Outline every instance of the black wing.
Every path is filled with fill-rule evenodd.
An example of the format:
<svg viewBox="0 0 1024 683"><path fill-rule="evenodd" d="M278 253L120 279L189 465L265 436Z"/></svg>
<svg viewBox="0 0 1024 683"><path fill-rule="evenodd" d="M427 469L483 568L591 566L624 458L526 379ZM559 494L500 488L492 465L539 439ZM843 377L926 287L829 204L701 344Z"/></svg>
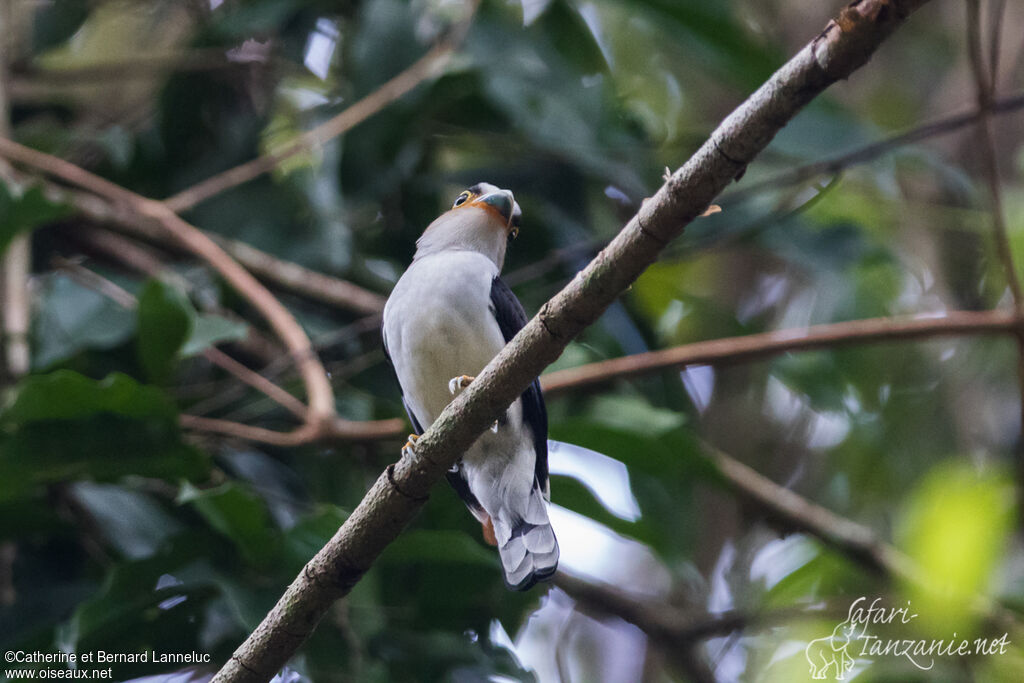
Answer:
<svg viewBox="0 0 1024 683"><path fill-rule="evenodd" d="M521 396L524 422L532 431L536 455L535 466L536 479L543 492L547 492L549 475L548 464L547 433L548 431L547 414L541 390L539 379L535 379ZM519 300L504 281L499 277L495 277L492 283L490 295L493 311L504 339L507 344L527 323L527 316Z"/></svg>

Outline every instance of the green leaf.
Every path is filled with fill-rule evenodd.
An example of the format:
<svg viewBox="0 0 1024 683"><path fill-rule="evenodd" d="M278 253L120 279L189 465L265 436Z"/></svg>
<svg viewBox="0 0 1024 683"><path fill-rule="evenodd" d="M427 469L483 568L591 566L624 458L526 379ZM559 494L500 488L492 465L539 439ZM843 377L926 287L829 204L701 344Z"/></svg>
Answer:
<svg viewBox="0 0 1024 683"><path fill-rule="evenodd" d="M37 485L85 477L103 481L133 475L174 479L205 476L209 466L206 459L197 451L181 442L174 406L160 389L140 384L126 375L115 373L97 381L69 370L59 370L52 373L27 377L16 386L5 409L0 414L0 498L23 497Z"/></svg>
<svg viewBox="0 0 1024 683"><path fill-rule="evenodd" d="M19 196L15 196L7 184L0 182L0 255L4 252L11 241L17 234L50 223L67 215L70 211L69 207L63 204L55 203L47 199L39 186L30 187Z"/></svg>
<svg viewBox="0 0 1024 683"><path fill-rule="evenodd" d="M154 279L147 282L139 298L138 315L138 351L141 364L150 380L156 382L166 381L173 370L175 361L194 328L195 312L185 295L170 285Z"/></svg>
<svg viewBox="0 0 1024 683"><path fill-rule="evenodd" d="M39 485L86 478L96 481L114 481L130 475L176 481L182 478L202 479L209 473L209 461L197 450L181 442L180 434L173 420L155 419L132 419L110 413L77 420L44 420L19 426L13 434L0 440L0 501L35 494Z"/></svg>
<svg viewBox="0 0 1024 683"><path fill-rule="evenodd" d="M195 534L187 538L181 536L154 556L145 559L114 564L106 575L101 589L79 605L61 631L60 640L74 651L83 652L109 648L115 642L120 651L127 653L148 651L181 653L205 650L200 646L201 630L197 625L202 624L206 605L220 590L216 572L204 560L217 552L211 537ZM156 674L163 670L180 668L181 664L158 665L151 662L113 665L115 681Z"/></svg>
<svg viewBox="0 0 1024 683"><path fill-rule="evenodd" d="M189 482L183 482L177 500L179 504L191 504L212 528L232 541L249 560L258 563L266 563L277 554L278 538L273 532L270 519L265 506L257 497L239 486L230 482L214 488L200 490Z"/></svg>
<svg viewBox="0 0 1024 683"><path fill-rule="evenodd" d="M90 7L89 0L63 0L58 3L48 3L36 6L31 23L33 49L39 52L56 46L70 38L81 26L88 16Z"/></svg>
<svg viewBox="0 0 1024 683"><path fill-rule="evenodd" d="M132 418L158 418L169 421L175 418L176 410L166 395L158 388L141 384L129 376L119 373L113 373L98 381L69 370L58 370L51 373L26 377L15 388L12 403L0 413L0 422L19 424L50 420L66 420L84 418L106 413Z"/></svg>
<svg viewBox="0 0 1024 683"><path fill-rule="evenodd" d="M40 283L37 308L33 323L32 338L34 344L32 361L34 369L44 369L58 362L66 360L87 349L111 349L124 343L134 334L136 327L136 315L95 291L84 287L65 275L57 273L40 278Z"/></svg>
<svg viewBox="0 0 1024 683"><path fill-rule="evenodd" d="M231 320L222 316L213 314L200 314L194 319L194 323L191 333L181 349L180 354L183 358L191 357L200 354L205 350L222 342L237 341L246 338L250 327L244 322Z"/></svg>
<svg viewBox="0 0 1024 683"><path fill-rule="evenodd" d="M1013 483L1001 473L979 471L962 461L935 467L911 495L899 528L899 544L920 570L922 580L907 587L915 606L921 614L921 626L936 634L957 630L961 633L970 633L976 619L972 606L979 595L990 594L1001 558L1006 554L1015 511Z"/></svg>
<svg viewBox="0 0 1024 683"><path fill-rule="evenodd" d="M87 512L108 543L127 558L140 559L153 555L167 539L183 530L182 524L172 517L151 497L143 493L112 484L101 484L89 482L79 482L71 487L71 493Z"/></svg>
<svg viewBox="0 0 1024 683"><path fill-rule="evenodd" d="M285 561L298 570L317 553L337 531L348 517L348 512L340 507L329 505L325 505L309 516L300 521L286 533L283 551Z"/></svg>

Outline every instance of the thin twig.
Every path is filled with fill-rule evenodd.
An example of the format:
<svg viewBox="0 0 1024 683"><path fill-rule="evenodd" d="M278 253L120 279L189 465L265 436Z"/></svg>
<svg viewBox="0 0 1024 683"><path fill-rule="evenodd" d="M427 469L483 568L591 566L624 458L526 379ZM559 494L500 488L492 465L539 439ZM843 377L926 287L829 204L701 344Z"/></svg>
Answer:
<svg viewBox="0 0 1024 683"><path fill-rule="evenodd" d="M289 411L301 420L305 418L307 410L305 405L297 398L266 378L226 354L218 349L212 347L204 350L202 354L206 359L225 370L245 383L258 390Z"/></svg>
<svg viewBox="0 0 1024 683"><path fill-rule="evenodd" d="M793 351L833 348L845 345L910 340L941 336L1016 333L1023 325L1013 313L1000 311L951 311L941 316L912 318L875 318L819 325L806 328L788 329L692 343L667 349L626 356L549 373L540 377L545 394L554 395L567 390L591 386L621 378L637 376L666 369L698 364L722 364L754 360Z"/></svg>
<svg viewBox="0 0 1024 683"><path fill-rule="evenodd" d="M751 182L722 196L722 203L740 201L767 189L793 185L821 175L831 175L857 164L866 163L901 147L919 142L929 138L953 132L979 121L985 112L980 107L971 111L939 119L835 157L797 167L755 182ZM1017 94L993 101L988 111L993 115L1013 112L1024 108L1024 93Z"/></svg>
<svg viewBox="0 0 1024 683"><path fill-rule="evenodd" d="M998 76L1001 45L1003 14L1005 10L1005 0L991 0L989 22L989 80L990 90L993 96L998 89Z"/></svg>
<svg viewBox="0 0 1024 683"><path fill-rule="evenodd" d="M193 282L170 268L167 263L149 249L129 238L115 232L87 225L77 225L71 230L66 231L69 238L82 244L87 252L92 252L129 270L147 277L161 280L191 295L197 291ZM267 363L280 359L282 368L289 366L289 359L276 342L254 326L247 325L248 332L245 338L233 342L246 354ZM206 297L199 295L197 301L203 310L240 323L243 319L233 312L215 305Z"/></svg>
<svg viewBox="0 0 1024 683"><path fill-rule="evenodd" d="M203 232L243 266L268 285L290 292L310 301L345 311L363 314L379 313L383 308L385 297L342 279L326 275L271 255L243 242L211 233ZM94 221L126 234L174 251L182 250L180 242L157 221L142 216L129 208L96 195L68 189L44 180L43 187L47 197L54 201L71 205L80 213Z"/></svg>
<svg viewBox="0 0 1024 683"><path fill-rule="evenodd" d="M178 274L152 250L129 238L111 231L89 225L77 225L71 230L67 231L68 237L83 246L87 252L96 253L130 270L149 277L157 278L172 285L180 290L191 294L195 288L189 279Z"/></svg>
<svg viewBox="0 0 1024 683"><path fill-rule="evenodd" d="M914 573L908 559L891 546L881 541L873 531L866 527L836 514L773 482L742 463L714 448L705 445L704 451L715 465L729 487L742 501L754 505L765 512L775 524L780 524L786 529L810 534L866 567L889 578L913 578Z"/></svg>
<svg viewBox="0 0 1024 683"><path fill-rule="evenodd" d="M230 437L245 441L281 447L295 447L316 443L336 441L376 441L386 439L393 439L407 432L405 421L399 418L365 421L350 421L339 418L321 423L317 428L307 424L290 432L281 432L225 420L182 414L179 419L183 427L193 432L210 434Z"/></svg>
<svg viewBox="0 0 1024 683"><path fill-rule="evenodd" d="M766 521L786 531L796 531L809 534L863 566L874 571L887 582L897 582L919 586L929 590L936 590L935 586L927 574L901 551L883 540L871 529L837 514L768 479L751 468L709 445L704 444L704 452L715 465L729 489L744 502L761 510L766 515ZM970 608L973 613L988 623L1003 629L1019 631L1021 624L1018 615L995 600L981 594L971 597Z"/></svg>
<svg viewBox="0 0 1024 683"><path fill-rule="evenodd" d="M159 55L136 54L129 60L95 62L81 65L52 68L32 67L18 70L14 75L23 83L40 83L76 86L83 84L92 84L97 81L123 81L161 76L171 72L199 72L244 67L254 64L264 64L269 61L266 55L251 53L235 58L223 48L198 48L187 52Z"/></svg>
<svg viewBox="0 0 1024 683"><path fill-rule="evenodd" d="M937 136L954 132L978 121L982 116L982 111L977 108L969 112L949 116L918 126L899 134L871 143L847 153L832 158L803 165L754 182L749 182L736 190L723 193L722 205L739 202L767 190L790 186L824 175L834 176L851 167L868 162L903 147ZM555 250L538 262L526 265L503 276L510 285L520 284L545 274L553 268L584 256L589 256L597 252L607 244L607 240L595 239ZM1024 92L1012 96L994 100L990 108L991 115L1011 113L1024 108ZM736 234L747 234L744 229Z"/></svg>
<svg viewBox="0 0 1024 683"><path fill-rule="evenodd" d="M552 397L570 390L591 387L618 379L635 377L668 369L703 364L719 365L752 361L784 353L838 347L855 344L895 342L938 337L997 334L1016 334L1024 325L1013 313L1005 311L951 311L941 316L910 318L877 318L834 323L697 342L667 349L631 355L544 374L540 378L544 393ZM282 441L275 431L267 442L267 430L248 430L246 426L220 420L210 429L205 428L215 423L195 422L191 428L227 434L244 439L281 445ZM396 420L387 428L382 427L362 436L360 440L397 438L405 434L404 422ZM308 438L338 439L338 435L326 431L323 435L307 434Z"/></svg>
<svg viewBox="0 0 1024 683"><path fill-rule="evenodd" d="M0 138L0 156L48 173L121 205L142 219L155 220L193 252L205 260L261 313L288 349L297 365L308 395L309 405L306 415L306 424L315 426L322 422L332 421L335 416L333 392L321 362L312 349L308 336L289 311L257 280L227 254L208 236L176 215L160 202L148 199L61 159L26 147L8 139Z"/></svg>
<svg viewBox="0 0 1024 683"><path fill-rule="evenodd" d="M262 393L301 419L305 419L307 408L302 402L269 380L214 347L202 350L202 355L213 364L221 368L239 380ZM81 284L100 293L124 308L134 310L139 304L135 296L115 283L97 273L67 259L57 259L57 266Z"/></svg>
<svg viewBox="0 0 1024 683"><path fill-rule="evenodd" d="M4 366L11 376L20 377L30 370L30 346L28 337L31 320L31 297L29 287L32 257L31 235L21 234L13 238L2 255L0 262L0 292L2 296L2 343L4 354ZM4 3L0 9L0 136L9 136L10 130L9 65L13 58L14 40L14 15L11 3ZM4 162L0 171L0 182L7 183L10 178L10 168Z"/></svg>
<svg viewBox="0 0 1024 683"><path fill-rule="evenodd" d="M977 122L977 128L983 168L992 205L993 223L997 251L1005 272L1005 276L1013 296L1014 304L1019 310L1024 311L1024 289L1014 263L1005 219L997 158L990 113L993 99L993 84L986 70L981 38L979 0L967 0L967 27L970 61L977 91L978 110L982 113Z"/></svg>
<svg viewBox="0 0 1024 683"><path fill-rule="evenodd" d="M976 97L981 116L977 122L977 129L981 161L991 204L993 231L997 250L1013 299L1013 304L1019 315L1024 315L1024 288L1014 262L1006 223L996 149L990 113L994 96L994 85L998 76L995 50L991 56L990 70L986 71L981 32L979 0L968 0L966 5L968 54L976 89ZM1020 405L1021 429L1024 435L1024 331L1017 334L1017 369L1021 395ZM1024 436L1018 442L1018 484L1024 490ZM996 36L991 39L998 42L998 20L994 18L991 24L996 30ZM995 9L1002 11L1003 6L1000 2Z"/></svg>
<svg viewBox="0 0 1024 683"><path fill-rule="evenodd" d="M339 308L361 314L382 313L386 297L344 280L317 272L298 264L280 259L243 242L216 236L210 236L234 258L257 277L286 291Z"/></svg>
<svg viewBox="0 0 1024 683"><path fill-rule="evenodd" d="M674 661L686 671L690 671L694 647L704 640L754 628L762 628L803 618L819 618L829 613L828 609L810 609L801 607L779 608L761 612L731 611L719 614L693 613L659 599L631 594L615 586L585 580L559 570L553 580L554 584L576 602L579 610L601 616L613 616L628 622L639 628ZM677 652L691 650L689 661L679 662L674 659Z"/></svg>
<svg viewBox="0 0 1024 683"><path fill-rule="evenodd" d="M422 57L397 75L326 122L302 134L282 148L215 175L166 199L165 204L173 211L181 213L216 195L256 178L276 168L282 161L316 147L350 130L400 98L417 86L440 72L464 37L477 6L474 2L468 16L443 39Z"/></svg>
<svg viewBox="0 0 1024 683"><path fill-rule="evenodd" d="M70 279L85 288L100 294L126 310L134 310L137 306L137 298L131 293L112 281L85 267L78 261L60 257L53 257L50 264Z"/></svg>

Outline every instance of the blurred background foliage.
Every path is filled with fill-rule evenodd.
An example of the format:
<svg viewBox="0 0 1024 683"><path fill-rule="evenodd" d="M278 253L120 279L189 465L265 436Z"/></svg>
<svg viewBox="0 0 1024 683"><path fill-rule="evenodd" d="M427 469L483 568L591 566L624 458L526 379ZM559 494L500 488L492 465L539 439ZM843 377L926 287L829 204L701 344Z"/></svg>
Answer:
<svg viewBox="0 0 1024 683"><path fill-rule="evenodd" d="M880 596L893 607L911 600L922 617L893 637L986 633L969 608L972 596L985 595L1017 614L1024 606L1024 564L1013 482L1020 442L1020 386L1013 338L974 336L844 347L634 378L549 398L552 438L572 445L553 449L553 500L565 572L700 620L736 610L770 620L695 643L694 656L723 681L805 681L805 642L829 634L856 596ZM158 245L144 245L166 270L148 278L83 237L96 223L49 199L37 180L24 175L0 184L0 248L32 231L31 372L7 381L0 420L0 650L204 652L224 661L397 454L400 441L277 448L182 432L176 420L181 411L279 429L295 424L288 412L240 384L201 355L214 344L298 394L302 387L257 315L204 264ZM201 228L386 295L409 261L419 232L466 185L485 180L514 190L526 217L504 272L531 313L572 276L730 111L821 28L842 4L769 0L484 0L447 68L347 134L185 212ZM603 318L568 347L557 368L701 340L875 316L992 308L1010 301L991 235L992 216L972 127L797 182L759 184L786 169L831 157L974 104L961 2L935 0L887 43L868 66L815 102L786 128L722 202L723 213L697 221ZM4 0L9 133L14 139L79 164L146 196L163 198L267 151L334 115L415 61L472 7L460 0ZM514 595L503 588L495 556L456 497L442 488L343 604L336 605L281 679L325 681L682 681L693 676L668 645L551 587ZM782 532L761 514L738 505L701 454L702 439L830 510L863 523L917 560L939 595L885 580L809 536ZM280 297L308 331L332 374L340 415L357 420L402 416L399 394L382 355L375 319L282 291ZM860 658L856 680L1018 680L1024 659L1018 643L1002 657L940 658L928 673L899 657ZM1024 259L1023 119L1011 113L994 121L1013 254ZM997 90L1006 95L1024 87L1020 34L1005 30ZM166 674L181 666L115 665L114 680ZM1006 4L1003 26L1024 25L1020 4ZM772 614L825 605L827 610L786 620Z"/></svg>

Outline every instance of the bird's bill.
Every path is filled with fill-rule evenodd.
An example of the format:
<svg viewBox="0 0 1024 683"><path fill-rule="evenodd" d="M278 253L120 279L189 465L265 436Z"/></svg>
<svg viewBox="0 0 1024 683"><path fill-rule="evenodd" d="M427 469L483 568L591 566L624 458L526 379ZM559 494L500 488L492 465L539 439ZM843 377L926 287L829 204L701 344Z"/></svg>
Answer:
<svg viewBox="0 0 1024 683"><path fill-rule="evenodd" d="M513 219L515 204L512 194L506 190L486 194L475 201L487 210L497 214L505 225L507 230L511 230L513 226Z"/></svg>

